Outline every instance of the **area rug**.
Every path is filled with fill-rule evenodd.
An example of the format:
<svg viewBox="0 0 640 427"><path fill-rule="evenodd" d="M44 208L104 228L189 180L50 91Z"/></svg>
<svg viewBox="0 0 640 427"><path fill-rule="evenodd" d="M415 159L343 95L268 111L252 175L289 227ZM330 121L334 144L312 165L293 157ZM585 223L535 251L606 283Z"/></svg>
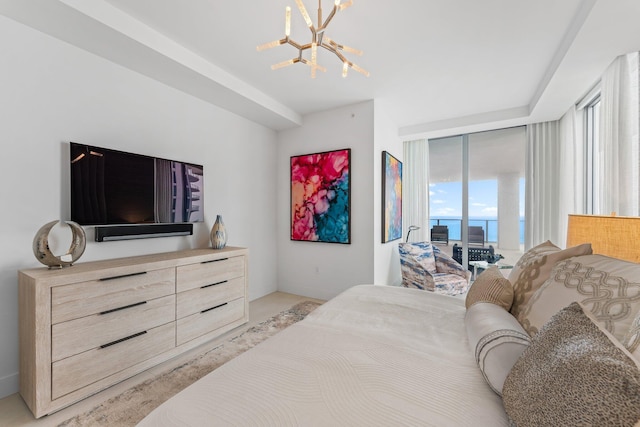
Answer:
<svg viewBox="0 0 640 427"><path fill-rule="evenodd" d="M311 301L303 301L271 318L248 329L239 335L226 341L218 346L173 369L141 383L106 401L86 412L65 421L58 426L134 426L159 405L183 389L230 360L289 326L303 319L321 304Z"/></svg>

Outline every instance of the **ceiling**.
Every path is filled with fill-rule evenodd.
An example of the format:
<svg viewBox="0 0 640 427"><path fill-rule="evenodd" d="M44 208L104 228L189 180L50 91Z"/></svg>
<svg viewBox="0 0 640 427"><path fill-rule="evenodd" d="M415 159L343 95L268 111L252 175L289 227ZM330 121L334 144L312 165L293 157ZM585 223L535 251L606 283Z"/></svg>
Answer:
<svg viewBox="0 0 640 427"><path fill-rule="evenodd" d="M297 56L294 48L288 45L257 53L257 45L284 37L285 6L292 6L291 38L302 44L310 42L310 34L293 0L226 1L216 0L0 0L0 13L4 15L278 131L301 125L306 114L373 99L398 126L399 136L451 134L454 130L471 131L557 119L586 92L617 55L640 49L640 0L404 0L393 2L378 0L353 0L353 6L337 13L325 33L335 41L363 50L364 56L345 55L372 74L368 78L352 70L347 78L341 78L341 62L328 51L320 50L317 61L328 69L311 80L309 67L299 64L272 72L271 65ZM303 0L312 18L316 21L317 0ZM333 7L333 0L321 0L325 17Z"/></svg>

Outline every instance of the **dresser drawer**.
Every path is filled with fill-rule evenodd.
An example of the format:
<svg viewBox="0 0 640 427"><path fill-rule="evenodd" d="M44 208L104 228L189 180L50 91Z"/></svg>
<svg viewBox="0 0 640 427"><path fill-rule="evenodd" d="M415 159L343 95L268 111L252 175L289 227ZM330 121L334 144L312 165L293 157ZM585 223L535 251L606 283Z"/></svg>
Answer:
<svg viewBox="0 0 640 427"><path fill-rule="evenodd" d="M115 309L121 307L146 301L175 293L175 268L167 268L166 269L147 271L121 276L106 277L99 280L54 287L51 291L51 308L52 324L58 323Z"/></svg>
<svg viewBox="0 0 640 427"><path fill-rule="evenodd" d="M245 260L243 256L240 256L183 266L179 266L176 273L177 279L176 291L181 292L235 278L244 276Z"/></svg>
<svg viewBox="0 0 640 427"><path fill-rule="evenodd" d="M240 298L218 306L215 306L192 315L177 320L177 329L176 333L177 345L181 345L193 339L222 327L230 323L240 319L245 315L245 298Z"/></svg>
<svg viewBox="0 0 640 427"><path fill-rule="evenodd" d="M245 289L244 277L240 277L233 279L200 287L183 292L177 294L177 305L176 310L177 318L182 318L192 314L201 312L201 311L239 298L244 297Z"/></svg>
<svg viewBox="0 0 640 427"><path fill-rule="evenodd" d="M175 294L118 308L107 312L56 324L52 328L52 361L56 361L100 346L134 334L143 330L147 330L171 322L175 320Z"/></svg>
<svg viewBox="0 0 640 427"><path fill-rule="evenodd" d="M175 347L175 323L172 322L152 329L139 331L137 336L133 336L109 344L103 348L99 347L77 355L52 363L52 398L55 399L81 388Z"/></svg>

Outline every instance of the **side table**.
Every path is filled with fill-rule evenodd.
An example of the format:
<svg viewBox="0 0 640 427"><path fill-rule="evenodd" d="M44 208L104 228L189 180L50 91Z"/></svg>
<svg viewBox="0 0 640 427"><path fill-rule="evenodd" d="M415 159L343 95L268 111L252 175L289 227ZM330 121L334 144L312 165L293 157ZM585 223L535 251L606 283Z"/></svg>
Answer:
<svg viewBox="0 0 640 427"><path fill-rule="evenodd" d="M469 261L469 265L473 266L472 280L476 279L478 273L478 269L481 269L480 273L481 272L490 267L495 266L499 269L512 269L513 265L506 264L498 262L491 264L486 261Z"/></svg>

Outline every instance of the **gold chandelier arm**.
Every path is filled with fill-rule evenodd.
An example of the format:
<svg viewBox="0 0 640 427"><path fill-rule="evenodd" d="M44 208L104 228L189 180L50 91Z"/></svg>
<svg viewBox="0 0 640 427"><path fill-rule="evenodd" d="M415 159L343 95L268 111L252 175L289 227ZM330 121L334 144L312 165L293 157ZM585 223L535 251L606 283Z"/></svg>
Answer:
<svg viewBox="0 0 640 427"><path fill-rule="evenodd" d="M335 15L338 10L338 6L336 5L335 4L332 10L324 22L320 27L319 25L318 31L324 30L329 24Z"/></svg>
<svg viewBox="0 0 640 427"><path fill-rule="evenodd" d="M315 67L310 61L303 58L298 62L300 62L318 70L324 72L328 71L327 70L326 68L317 64L315 64Z"/></svg>
<svg viewBox="0 0 640 427"><path fill-rule="evenodd" d="M363 52L360 50L344 45L337 43L325 35L323 38L325 40L333 47L337 50L341 50L354 54L358 56L362 56Z"/></svg>

